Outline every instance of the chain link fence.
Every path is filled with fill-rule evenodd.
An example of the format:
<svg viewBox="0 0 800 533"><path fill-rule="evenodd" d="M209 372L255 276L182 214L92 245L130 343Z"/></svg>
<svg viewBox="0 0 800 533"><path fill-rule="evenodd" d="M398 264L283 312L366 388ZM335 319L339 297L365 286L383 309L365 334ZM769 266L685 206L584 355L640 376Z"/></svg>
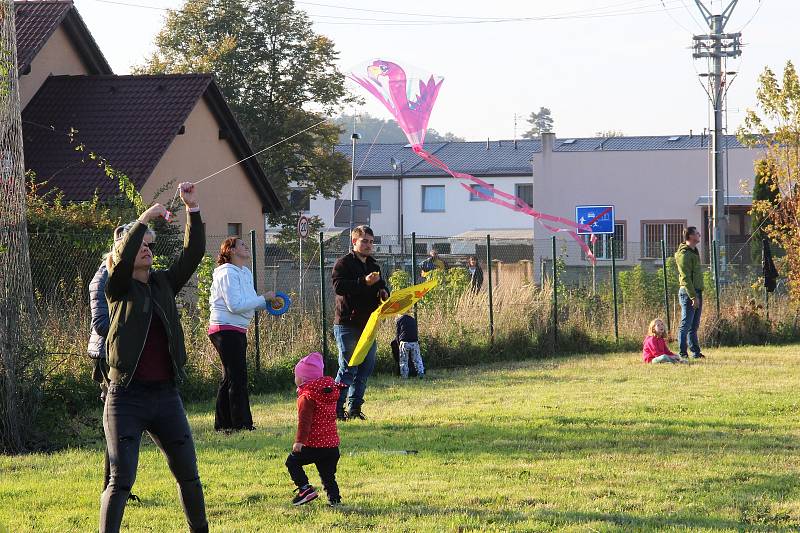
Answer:
<svg viewBox="0 0 800 533"><path fill-rule="evenodd" d="M423 338L451 346L471 345L491 349L493 342L522 336L535 337L541 350L579 349L580 344L566 342L569 337L599 340L633 348L645 335L649 321L657 317L665 319L674 337L677 330L681 311L678 299L678 276L671 246L659 244L656 258L652 243L616 242L605 236L591 245L598 259L593 265L578 244L562 235L546 239L521 239L502 232L454 238L412 234L402 240L378 238L373 253L390 285L403 286L422 281L422 264L435 251L446 267L438 274L441 286L416 309ZM249 350L253 365L258 369L284 362L311 351L325 351L330 365L337 354L331 335L335 297L330 279L335 261L350 251L349 237L343 232L328 232L304 240L301 252L297 243L280 245L268 236L266 242L256 242L255 232L243 238L253 246L254 272L258 292L283 291L294 301L290 310L279 318L260 312L257 327L251 328ZM86 288L111 243L110 235L88 234L31 234L32 283L42 311L63 325L59 351L72 333L72 352L82 353L89 328ZM701 335L711 342L771 342L780 328L783 336L797 333L797 317L791 309L782 283L774 294L764 293L760 265L751 263L751 253L732 253L728 254L744 260L727 266L718 288L711 265L705 264L705 309ZM196 305L197 283L195 279L181 295L190 350L201 353L207 366L216 366L216 357L204 333L206 327ZM225 236L207 236L207 255L212 263ZM386 324L379 334L380 345L387 346L395 331ZM156 239L157 262L168 265L170 258L159 255ZM731 337L732 324L738 324L737 337Z"/></svg>
<svg viewBox="0 0 800 533"><path fill-rule="evenodd" d="M38 368L31 349L33 341L33 299L29 290L31 284L28 251L21 117L18 82L14 8L13 1L0 0L0 448L5 451L17 452L24 448L28 425L26 421L36 409L36 393L35 386Z"/></svg>

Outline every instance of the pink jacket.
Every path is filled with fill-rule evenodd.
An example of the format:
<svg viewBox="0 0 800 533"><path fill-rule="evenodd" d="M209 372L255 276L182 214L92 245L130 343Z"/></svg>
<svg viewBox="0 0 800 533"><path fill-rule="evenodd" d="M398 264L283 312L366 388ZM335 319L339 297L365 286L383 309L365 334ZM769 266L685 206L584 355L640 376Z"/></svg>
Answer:
<svg viewBox="0 0 800 533"><path fill-rule="evenodd" d="M647 336L644 340L642 357L645 363L650 363L655 358L661 355L675 355L670 351L664 338L653 336Z"/></svg>

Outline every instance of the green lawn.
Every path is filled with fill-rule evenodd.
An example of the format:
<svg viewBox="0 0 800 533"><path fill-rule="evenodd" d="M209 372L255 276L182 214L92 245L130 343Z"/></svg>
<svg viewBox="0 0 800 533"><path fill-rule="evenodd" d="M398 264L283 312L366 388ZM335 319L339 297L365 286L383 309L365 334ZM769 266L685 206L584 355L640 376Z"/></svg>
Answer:
<svg viewBox="0 0 800 533"><path fill-rule="evenodd" d="M338 475L345 507L331 511L321 499L298 509L289 504L292 488L283 463L292 441L295 416L293 392L253 398L257 432L227 437L214 433L212 404L192 405L190 410L212 531L554 531L800 531L800 417L800 346L771 348L753 347L709 351L710 359L691 365L643 365L638 355L626 354L497 365L449 372L433 370L424 382L378 377L372 381L365 410L370 420L341 424L342 452ZM13 531L96 531L102 468L102 450L82 448L52 454L0 458L0 522ZM127 507L124 525L131 531L186 531L174 484L159 451L150 443L143 448L135 491L144 501ZM402 455L401 450L419 450L417 455Z"/></svg>

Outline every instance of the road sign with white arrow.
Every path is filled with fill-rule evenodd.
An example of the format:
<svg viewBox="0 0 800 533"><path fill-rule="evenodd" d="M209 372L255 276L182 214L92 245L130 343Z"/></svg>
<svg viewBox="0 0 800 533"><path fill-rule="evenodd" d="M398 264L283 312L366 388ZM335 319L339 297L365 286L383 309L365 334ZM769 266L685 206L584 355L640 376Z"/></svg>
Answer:
<svg viewBox="0 0 800 533"><path fill-rule="evenodd" d="M576 223L591 227L591 231L580 228L576 232L581 235L598 234L614 234L614 205L584 205L582 206L576 206Z"/></svg>

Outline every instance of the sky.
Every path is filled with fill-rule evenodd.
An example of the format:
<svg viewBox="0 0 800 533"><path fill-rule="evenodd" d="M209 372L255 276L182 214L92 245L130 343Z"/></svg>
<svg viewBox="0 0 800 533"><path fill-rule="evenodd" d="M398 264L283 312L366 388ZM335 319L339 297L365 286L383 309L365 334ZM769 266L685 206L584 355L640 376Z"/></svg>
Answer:
<svg viewBox="0 0 800 533"><path fill-rule="evenodd" d="M708 126L708 100L697 73L707 71L706 61L691 59L692 34L708 33L694 0L498 0L486 1L452 0L391 2L378 0L298 0L295 5L310 15L316 31L333 39L339 54L339 66L345 73L368 60L379 57L441 76L445 79L429 125L440 132L452 132L470 140L509 139L519 135L529 127L524 118L542 106L550 108L558 137L594 136L597 131L617 130L627 135L665 135L698 133ZM796 35L796 21L800 19L800 2L793 0L739 0L725 31L743 31L743 55L729 62L726 70L738 72L728 91L728 123L731 134L742 123L746 109L754 107L758 77L766 65L780 74L787 60L800 64L800 47ZM163 25L164 8L180 8L182 0L118 0L131 6L108 0L74 0L79 11L116 74L127 73L153 50L153 38ZM390 116L380 105L368 99L363 111L386 119ZM705 0L704 4L717 14L730 0ZM354 83L351 91L363 94Z"/></svg>

